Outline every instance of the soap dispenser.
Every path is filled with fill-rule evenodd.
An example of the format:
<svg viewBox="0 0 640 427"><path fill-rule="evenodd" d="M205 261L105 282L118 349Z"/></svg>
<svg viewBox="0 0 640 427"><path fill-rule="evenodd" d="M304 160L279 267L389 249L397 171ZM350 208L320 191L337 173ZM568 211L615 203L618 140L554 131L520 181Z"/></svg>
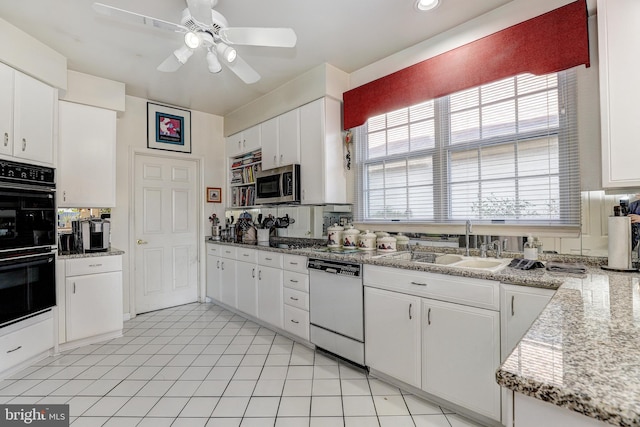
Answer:
<svg viewBox="0 0 640 427"><path fill-rule="evenodd" d="M525 242L524 247L524 258L530 260L537 260L538 258L538 250L535 246L534 244L534 240L531 234L527 237L527 242Z"/></svg>

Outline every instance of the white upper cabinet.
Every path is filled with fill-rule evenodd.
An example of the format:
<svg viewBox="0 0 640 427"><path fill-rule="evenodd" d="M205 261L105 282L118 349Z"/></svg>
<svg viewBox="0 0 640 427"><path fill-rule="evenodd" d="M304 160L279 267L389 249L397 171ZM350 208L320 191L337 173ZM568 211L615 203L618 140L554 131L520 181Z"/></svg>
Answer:
<svg viewBox="0 0 640 427"><path fill-rule="evenodd" d="M617 188L640 187L640 170L637 165L637 160L640 156L640 145L637 141L639 132L638 119L640 115L640 105L637 100L640 95L640 81L637 77L637 71L640 67L640 56L632 53L640 46L640 34L635 27L640 20L640 3L636 0L598 0L597 7L601 113L602 151L602 188Z"/></svg>
<svg viewBox="0 0 640 427"><path fill-rule="evenodd" d="M307 204L346 203L346 177L344 163L342 142L340 101L329 98L323 98L300 107L301 157L301 202Z"/></svg>
<svg viewBox="0 0 640 427"><path fill-rule="evenodd" d="M2 116L0 120L0 131L2 139L0 146L0 154L16 157L20 161L32 161L52 165L54 153L53 137L56 90L50 86L1 64L0 65L0 94L2 98L0 102L0 112Z"/></svg>
<svg viewBox="0 0 640 427"><path fill-rule="evenodd" d="M0 145L0 154L13 155L13 108L14 86L14 70L0 62L0 135L2 139Z"/></svg>
<svg viewBox="0 0 640 427"><path fill-rule="evenodd" d="M261 145L261 138L260 125L257 125L232 135L226 138L226 153L227 157L231 157L258 149Z"/></svg>
<svg viewBox="0 0 640 427"><path fill-rule="evenodd" d="M266 121L261 124L262 145L262 170L269 169L289 164L300 163L300 109L296 109Z"/></svg>
<svg viewBox="0 0 640 427"><path fill-rule="evenodd" d="M114 207L116 200L116 112L114 111L75 103L60 101L59 106L58 196L58 206L63 207Z"/></svg>

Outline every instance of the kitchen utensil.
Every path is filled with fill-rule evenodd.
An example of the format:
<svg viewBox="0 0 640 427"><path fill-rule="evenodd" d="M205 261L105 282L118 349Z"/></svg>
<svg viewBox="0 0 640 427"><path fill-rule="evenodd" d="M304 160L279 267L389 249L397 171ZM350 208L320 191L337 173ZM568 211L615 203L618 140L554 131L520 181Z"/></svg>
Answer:
<svg viewBox="0 0 640 427"><path fill-rule="evenodd" d="M262 226L262 220L263 216L262 213L259 213L257 219L257 224L256 222L257 227L261 228Z"/></svg>

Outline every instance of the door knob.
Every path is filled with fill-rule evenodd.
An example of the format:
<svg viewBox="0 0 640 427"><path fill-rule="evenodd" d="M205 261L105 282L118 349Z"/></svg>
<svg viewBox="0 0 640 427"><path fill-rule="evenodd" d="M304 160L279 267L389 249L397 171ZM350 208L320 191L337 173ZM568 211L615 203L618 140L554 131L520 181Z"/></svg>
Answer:
<svg viewBox="0 0 640 427"><path fill-rule="evenodd" d="M139 245L147 244L148 242L141 239L138 239L137 242L138 246Z"/></svg>

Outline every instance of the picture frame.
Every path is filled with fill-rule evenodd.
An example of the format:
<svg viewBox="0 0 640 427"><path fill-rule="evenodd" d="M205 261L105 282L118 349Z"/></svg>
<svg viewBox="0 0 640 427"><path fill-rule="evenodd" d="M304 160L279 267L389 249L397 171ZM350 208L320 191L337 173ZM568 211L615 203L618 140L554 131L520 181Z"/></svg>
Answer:
<svg viewBox="0 0 640 427"><path fill-rule="evenodd" d="M221 203L221 188L217 187L207 187L206 190L206 199L208 203Z"/></svg>
<svg viewBox="0 0 640 427"><path fill-rule="evenodd" d="M147 148L186 153L191 153L191 111L154 103L148 101L147 106L148 138Z"/></svg>

